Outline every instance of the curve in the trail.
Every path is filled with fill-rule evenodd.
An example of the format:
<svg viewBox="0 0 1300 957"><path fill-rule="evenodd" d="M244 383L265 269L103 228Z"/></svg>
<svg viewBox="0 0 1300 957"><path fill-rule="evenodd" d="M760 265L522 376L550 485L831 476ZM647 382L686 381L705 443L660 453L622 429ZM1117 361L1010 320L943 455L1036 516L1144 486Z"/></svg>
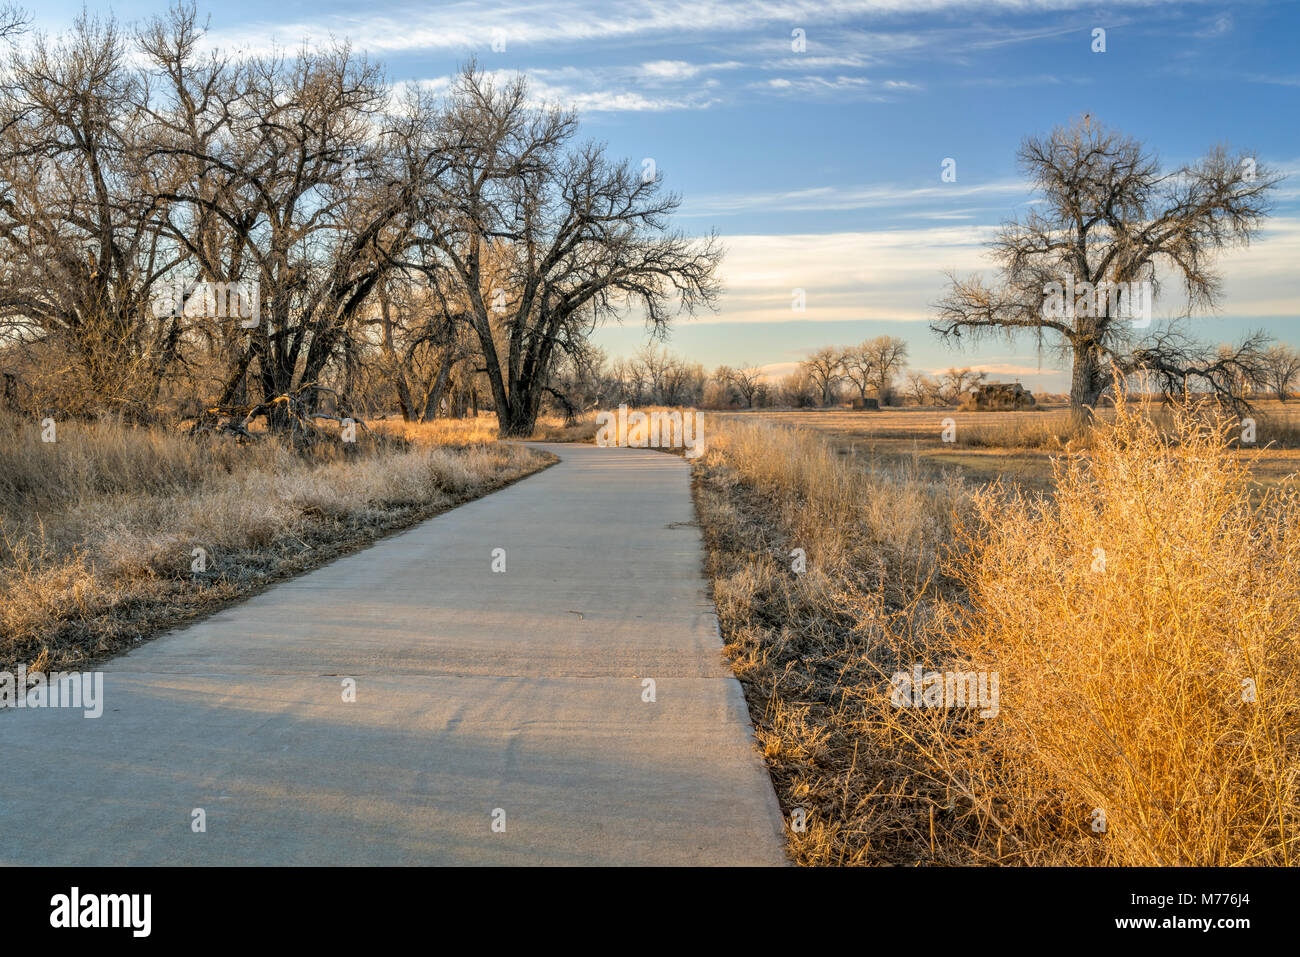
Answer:
<svg viewBox="0 0 1300 957"><path fill-rule="evenodd" d="M743 694L724 659L703 575L702 549L684 460L654 451L543 444L562 459L553 467L157 639L104 665L103 715L93 720L72 709L10 709L0 715L0 864L780 864L786 861L780 809L754 743Z"/></svg>

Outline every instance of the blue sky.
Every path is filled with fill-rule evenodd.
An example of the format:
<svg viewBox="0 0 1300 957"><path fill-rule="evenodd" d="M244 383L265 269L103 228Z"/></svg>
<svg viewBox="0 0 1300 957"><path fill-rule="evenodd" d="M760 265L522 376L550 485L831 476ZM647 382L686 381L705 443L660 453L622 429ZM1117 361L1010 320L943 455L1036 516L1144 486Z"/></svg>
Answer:
<svg viewBox="0 0 1300 957"><path fill-rule="evenodd" d="M1061 360L1028 341L954 350L938 341L927 325L946 270L978 271L988 231L1032 198L1015 168L1014 152L1025 134L1044 133L1084 112L1145 141L1169 165L1191 160L1216 143L1257 150L1262 160L1292 174L1279 191L1275 213L1259 243L1224 257L1225 295L1222 311L1191 326L1199 336L1225 342L1258 327L1300 346L1300 90L1295 41L1300 32L1300 4L1292 2L1130 2L895 0L604 2L593 0L427 3L282 0L272 5L238 2L207 6L213 45L254 51L342 36L386 65L392 81L441 87L470 54L486 69L529 74L537 98L579 107L585 136L605 141L614 155L655 162L668 187L683 194L680 228L700 234L716 228L728 250L721 311L676 324L670 346L703 364L755 364L783 374L807 351L887 333L907 338L914 369L972 365L1040 389L1062 390ZM597 335L611 355L630 354L645 340L642 325L634 319ZM82 5L61 0L41 5L36 25L57 32ZM126 22L163 10L163 2L130 0L110 7ZM956 160L956 182L941 182L943 159ZM795 287L806 290L806 312L790 309ZM1091 51L1096 28L1105 29L1105 53ZM1174 297L1155 311L1175 313L1183 304ZM802 30L806 48L795 51L794 30Z"/></svg>

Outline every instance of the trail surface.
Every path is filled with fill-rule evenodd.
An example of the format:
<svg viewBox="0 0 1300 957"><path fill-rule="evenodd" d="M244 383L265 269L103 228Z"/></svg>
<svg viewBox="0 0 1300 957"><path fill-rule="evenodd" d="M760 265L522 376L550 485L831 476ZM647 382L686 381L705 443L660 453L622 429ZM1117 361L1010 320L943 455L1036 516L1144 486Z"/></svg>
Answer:
<svg viewBox="0 0 1300 957"><path fill-rule="evenodd" d="M702 573L702 545L683 459L654 451L542 444L563 460L551 468L153 641L104 665L103 717L87 720L79 709L11 709L0 714L0 864L784 864L780 808L753 741L742 690L725 663ZM505 572L492 571L495 549L504 549ZM345 679L355 680L355 701L345 701ZM206 831L194 832L195 809L202 809Z"/></svg>

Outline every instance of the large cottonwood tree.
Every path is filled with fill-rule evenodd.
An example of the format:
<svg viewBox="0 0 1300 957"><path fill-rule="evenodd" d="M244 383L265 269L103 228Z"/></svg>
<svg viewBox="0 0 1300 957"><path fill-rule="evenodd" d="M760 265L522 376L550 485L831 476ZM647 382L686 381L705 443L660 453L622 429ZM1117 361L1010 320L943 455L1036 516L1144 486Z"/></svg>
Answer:
<svg viewBox="0 0 1300 957"><path fill-rule="evenodd" d="M600 145L576 143L577 123L574 113L531 105L523 77L499 85L471 64L460 74L445 114L440 148L448 167L428 201L429 216L421 243L426 262L437 265L442 277L457 284L468 305L468 319L479 341L502 435L530 435L549 386L551 370L560 355L580 356L592 329L639 307L651 332L663 333L680 308L689 313L716 304L721 250L714 237L696 241L670 229L669 218L681 201L642 167L609 159ZM504 263L495 278L487 276L485 262Z"/></svg>
<svg viewBox="0 0 1300 957"><path fill-rule="evenodd" d="M1181 286L1186 314L1216 306L1221 289L1215 261L1222 250L1251 241L1269 211L1269 193L1279 180L1252 155L1214 148L1196 163L1168 170L1137 140L1104 127L1086 115L1067 128L1057 128L1049 136L1026 138L1019 151L1019 161L1041 201L1004 225L990 247L999 275L989 284L981 277L952 278L932 328L946 339L1027 332L1061 349L1072 360L1071 408L1080 415L1095 405L1113 374L1149 373L1165 391L1198 387L1231 397L1232 382L1254 377L1262 340L1251 336L1224 361L1213 348L1193 343L1175 330L1153 326L1150 335L1116 296L1097 296L1063 312L1050 308L1053 284L1080 289L1147 283L1156 301L1165 281Z"/></svg>

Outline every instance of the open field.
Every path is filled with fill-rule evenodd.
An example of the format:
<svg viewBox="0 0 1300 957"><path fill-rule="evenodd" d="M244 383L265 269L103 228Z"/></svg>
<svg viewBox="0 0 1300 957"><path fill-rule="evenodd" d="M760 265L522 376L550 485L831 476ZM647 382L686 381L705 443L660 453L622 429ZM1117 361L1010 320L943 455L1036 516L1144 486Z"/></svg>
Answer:
<svg viewBox="0 0 1300 957"><path fill-rule="evenodd" d="M709 421L721 416L735 416L742 420L751 418L820 431L842 455L883 463L910 461L929 467L955 469L974 482L986 482L1001 478L1029 488L1044 489L1051 487L1052 457L1082 444L1069 428L1069 412L1058 406L1029 411L965 412L943 407L886 408L875 412L844 409L764 410L704 414ZM1253 480L1264 485L1292 481L1300 469L1300 403L1259 402L1251 415L1257 420L1255 447L1240 446L1251 457ZM955 423L951 443L943 440L946 419ZM1097 414L1104 422L1113 419L1114 409L1103 409Z"/></svg>

